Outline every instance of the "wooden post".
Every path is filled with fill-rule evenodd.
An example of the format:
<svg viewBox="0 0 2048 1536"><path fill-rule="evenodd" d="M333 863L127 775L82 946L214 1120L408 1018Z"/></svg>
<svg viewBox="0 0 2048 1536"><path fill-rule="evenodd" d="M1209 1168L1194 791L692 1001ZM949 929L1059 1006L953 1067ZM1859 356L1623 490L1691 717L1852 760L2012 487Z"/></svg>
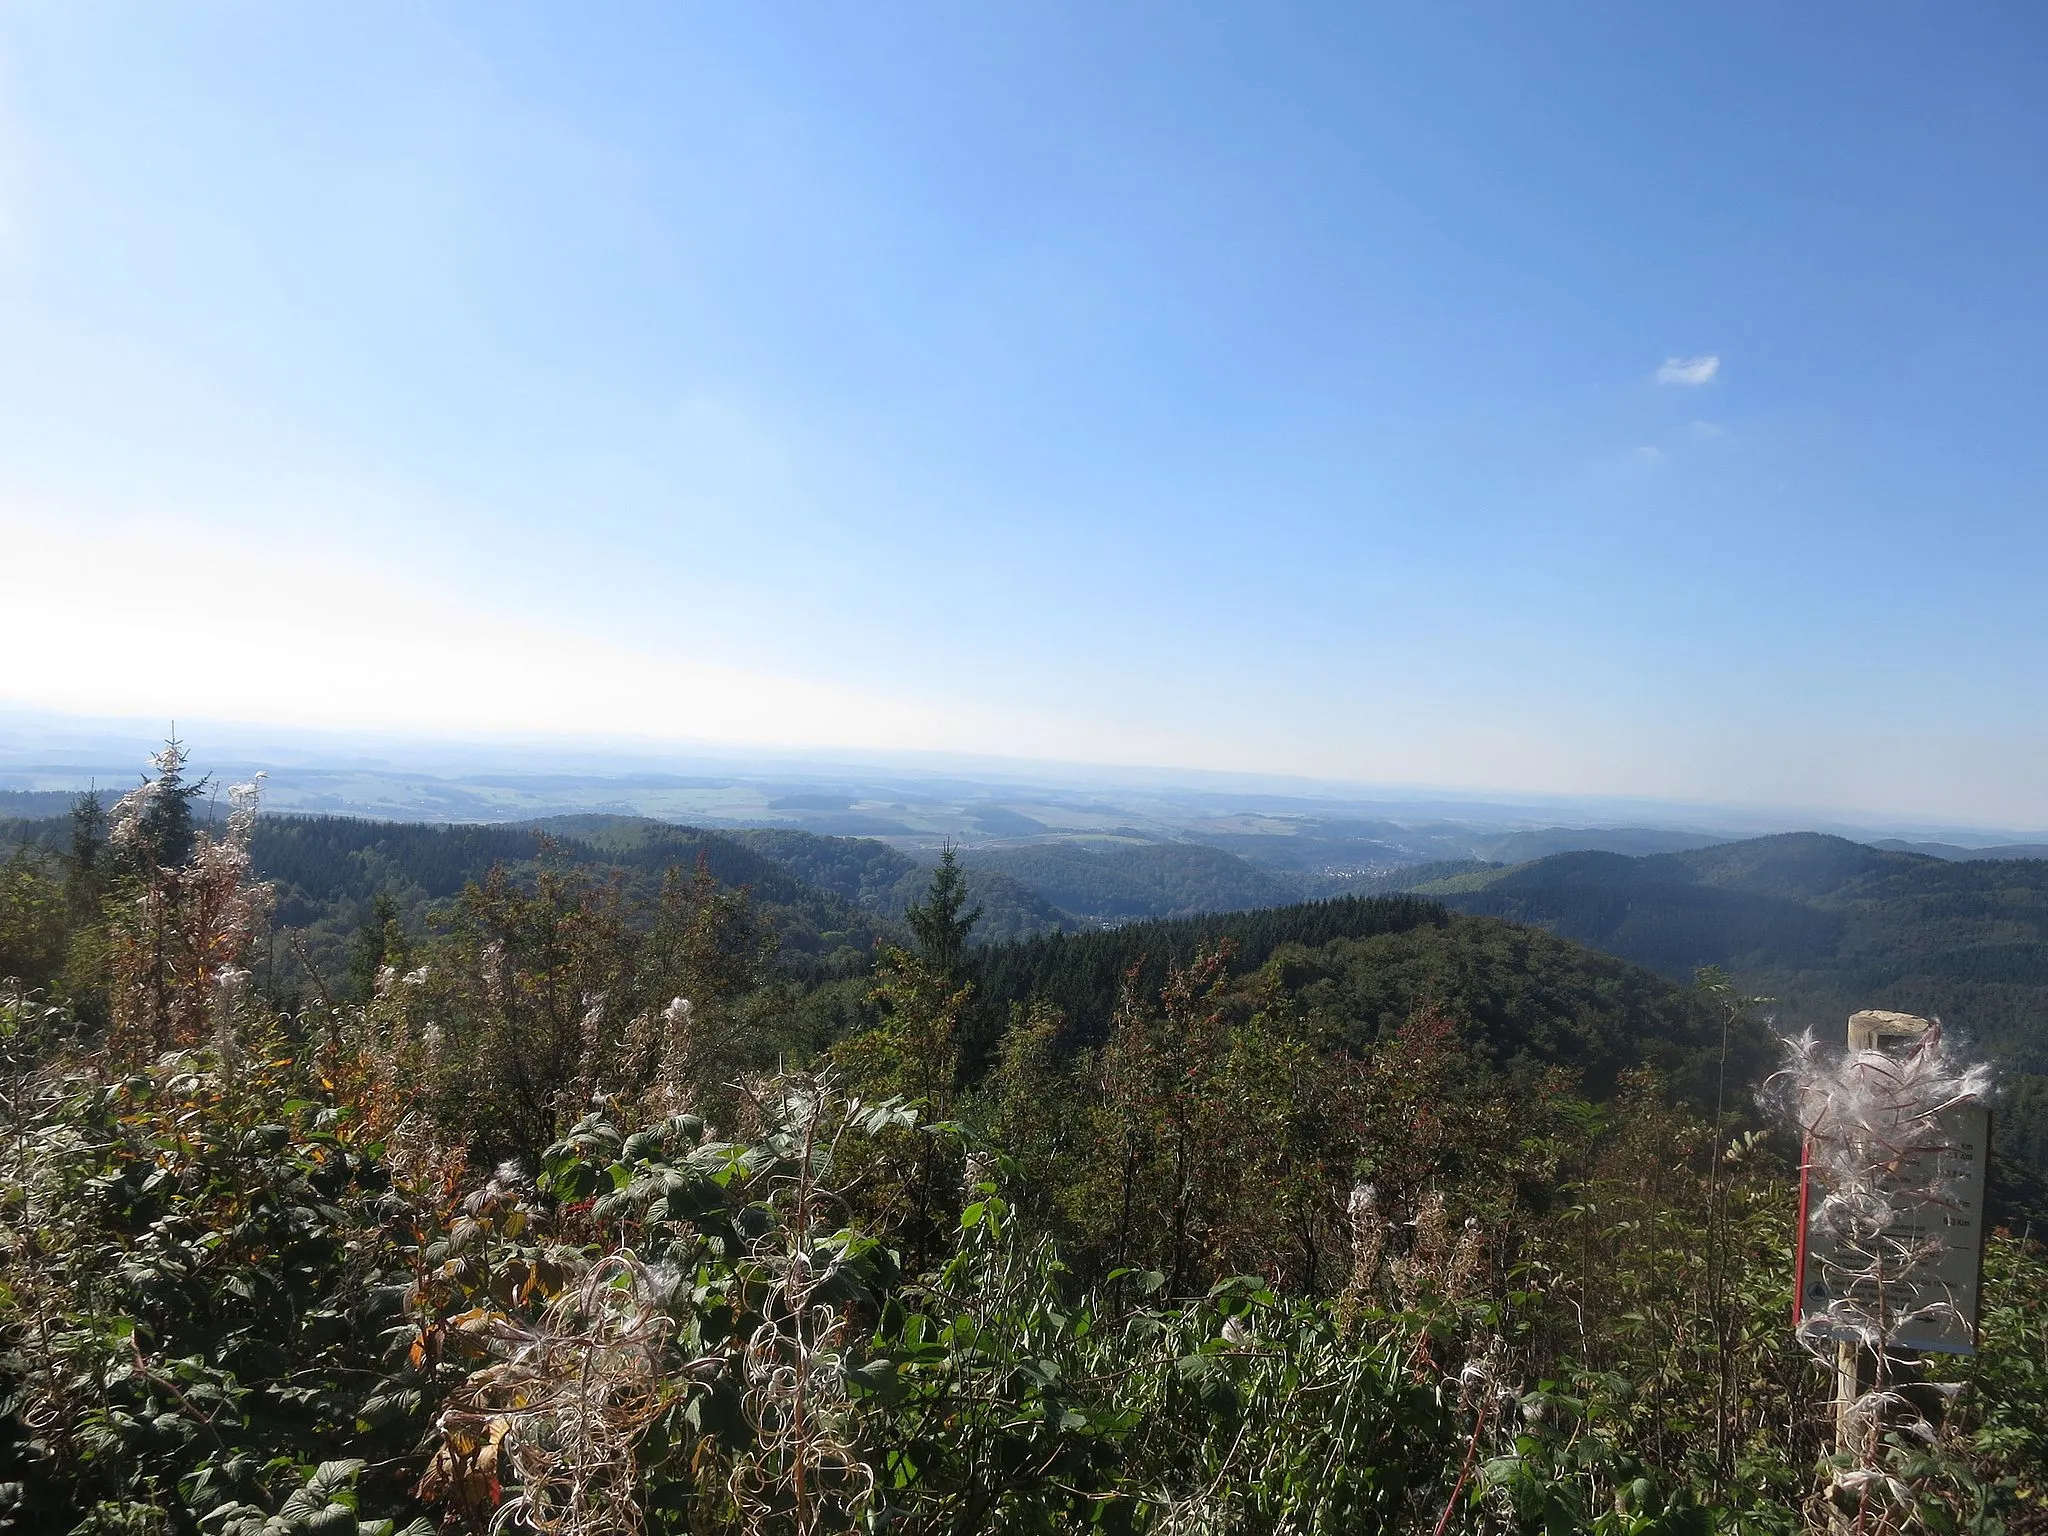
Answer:
<svg viewBox="0 0 2048 1536"><path fill-rule="evenodd" d="M1874 1352L1856 1343L1844 1340L1838 1344L1836 1371L1836 1452L1861 1455L1867 1447L1851 1444L1850 1412L1866 1384L1876 1382L1878 1364ZM1846 1042L1851 1053L1911 1047L1934 1026L1931 1020L1918 1016L1881 1010L1862 1010L1849 1017ZM1873 1438L1878 1426L1871 1426Z"/></svg>
<svg viewBox="0 0 2048 1536"><path fill-rule="evenodd" d="M1835 1396L1836 1434L1835 1447L1837 1454L1855 1454L1860 1448L1853 1445L1850 1420L1853 1405L1861 1390L1862 1347L1853 1342L1844 1340L1837 1345Z"/></svg>

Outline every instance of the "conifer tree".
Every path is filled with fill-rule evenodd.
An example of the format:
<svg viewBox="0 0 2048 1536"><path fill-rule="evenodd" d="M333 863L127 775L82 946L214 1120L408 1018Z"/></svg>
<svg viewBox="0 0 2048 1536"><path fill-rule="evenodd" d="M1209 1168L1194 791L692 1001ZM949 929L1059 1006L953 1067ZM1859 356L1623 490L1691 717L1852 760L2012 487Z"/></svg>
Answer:
<svg viewBox="0 0 2048 1536"><path fill-rule="evenodd" d="M923 901L911 903L904 916L918 944L921 957L936 971L947 978L955 977L963 960L969 934L984 910L979 904L963 911L969 898L964 873L959 867L954 849L950 843L944 847Z"/></svg>
<svg viewBox="0 0 2048 1536"><path fill-rule="evenodd" d="M210 777L187 784L183 770L188 757L184 745L173 735L152 759L158 775L141 786L132 826L123 841L128 859L147 869L180 869L191 859L198 834L191 802L210 788Z"/></svg>
<svg viewBox="0 0 2048 1536"><path fill-rule="evenodd" d="M352 996L367 1001L375 995L378 975L386 965L402 965L406 958L406 940L400 921L402 910L396 898L388 892L380 891L373 896L369 912L359 926L351 945L349 970Z"/></svg>
<svg viewBox="0 0 2048 1536"><path fill-rule="evenodd" d="M64 984L67 999L77 1016L97 1026L106 1022L107 1010L105 905L116 866L109 845L109 818L95 789L79 794L71 810L71 846L62 858L64 906L69 929Z"/></svg>
<svg viewBox="0 0 2048 1536"><path fill-rule="evenodd" d="M88 922L97 917L105 891L107 870L105 856L107 836L107 816L96 791L90 790L79 794L71 810L71 845L64 862L66 902L74 922Z"/></svg>

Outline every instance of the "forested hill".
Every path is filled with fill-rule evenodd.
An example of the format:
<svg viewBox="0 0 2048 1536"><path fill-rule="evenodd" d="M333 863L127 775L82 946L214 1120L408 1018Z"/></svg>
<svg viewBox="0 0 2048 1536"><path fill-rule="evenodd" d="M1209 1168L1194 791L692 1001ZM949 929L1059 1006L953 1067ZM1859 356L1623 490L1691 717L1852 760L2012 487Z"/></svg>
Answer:
<svg viewBox="0 0 2048 1536"><path fill-rule="evenodd" d="M283 882L281 922L314 925L343 905L347 922L380 891L398 895L403 906L449 898L496 863L523 864L534 858L543 835L566 857L656 878L670 866L693 868L700 855L721 884L750 887L792 955L822 958L842 949L865 953L877 936L890 935L929 878L930 867L878 841L779 829L706 830L637 817L576 814L531 823L432 825L330 817L264 817L252 849L260 872ZM969 875L970 896L984 913L973 934L976 942L991 942L1078 927L1077 920L997 870L974 870Z"/></svg>
<svg viewBox="0 0 2048 1536"><path fill-rule="evenodd" d="M1037 999L1055 1004L1063 1013L1071 1039L1090 1043L1104 1034L1128 976L1140 992L1157 993L1170 966L1189 964L1200 952L1229 944L1236 970L1256 969L1283 945L1310 946L1447 924L1452 914L1436 901L1397 896L1340 898L1285 907L1148 922L1083 934L1053 934L987 947L976 956L977 988L983 1007L1001 1011Z"/></svg>
<svg viewBox="0 0 2048 1536"><path fill-rule="evenodd" d="M1952 861L1807 833L1644 855L1572 851L1501 869L1466 860L1406 871L1408 885L1460 912L1525 922L1684 983L1700 965L1724 967L1748 990L1775 998L1780 1025L1834 1031L1855 1008L1890 1007L1937 1016L1998 1058L2010 1078L2003 1141L2048 1167L2048 860ZM927 880L927 866L881 842L780 829L711 832L637 817L571 816L533 824L429 825L324 817L262 817L252 851L258 873L277 882L280 941L271 963L290 969L300 945L329 976L345 972L349 945L379 895L395 899L410 927L498 863L530 868L545 833L562 857L651 887L667 868L703 862L724 885L749 887L795 969L862 967L878 936L902 937L901 916ZM1228 936L1252 967L1283 943L1318 946L1447 920L1438 906L1357 897L1288 907L1285 884L1231 854L1198 845L1062 845L968 852L969 899L985 911L972 936L981 945L984 1013L1039 993L1065 1009L1077 1039L1100 1035L1124 971L1142 956L1154 986L1166 961ZM61 850L70 834L66 817L9 822L6 837ZM1078 912L1136 923L1122 930L1079 934ZM1177 922L1146 921L1177 913L1203 914Z"/></svg>
<svg viewBox="0 0 2048 1536"><path fill-rule="evenodd" d="M962 851L962 862L973 872L1007 875L1062 910L1108 923L1275 906L1303 897L1302 882L1267 871L1230 852L1201 844L1151 842L1101 846L1067 842Z"/></svg>
<svg viewBox="0 0 2048 1536"><path fill-rule="evenodd" d="M812 886L743 844L721 834L634 818L574 817L527 825L394 823L350 817L260 817L250 850L257 874L276 883L278 926L297 933L321 967L333 975L342 950L380 896L394 899L408 927L421 927L429 908L454 896L497 864L529 870L546 849L567 862L619 872L632 886L651 890L671 867L690 872L700 861L722 885L749 888L758 907L770 918L787 959L797 963L852 963L862 959L889 925L832 894Z"/></svg>
<svg viewBox="0 0 2048 1536"><path fill-rule="evenodd" d="M931 867L875 839L819 835L794 828L735 829L719 834L754 851L812 885L890 922L901 918L911 902L922 896ZM976 866L967 873L970 899L983 913L972 934L975 942L988 943L1077 928L1080 921L999 868Z"/></svg>
<svg viewBox="0 0 2048 1536"><path fill-rule="evenodd" d="M1263 970L1269 997L1283 1010L1315 1022L1349 1050L1368 1051L1422 1009L1439 1011L1495 1061L1570 1067L1598 1094L1610 1092L1621 1072L1649 1061L1683 1092L1709 1097L1720 1035L1700 997L1634 965L1529 927L1453 913L1438 902L1406 896L1340 898L1273 909L1129 925L1120 929L987 947L977 955L975 973L981 1006L999 1020L1017 1005L1040 999L1059 1007L1071 1044L1088 1045L1104 1039L1121 996L1158 993L1171 968L1228 944L1231 971L1242 977ZM1746 1027L1734 1047L1729 1081L1747 1085L1759 1080L1771 1047L1762 1031Z"/></svg>
<svg viewBox="0 0 2048 1536"><path fill-rule="evenodd" d="M251 850L257 873L276 884L276 922L285 933L274 964L289 972L301 947L330 978L346 971L348 945L380 896L394 901L407 928L422 929L429 911L499 864L530 870L546 840L557 858L581 865L618 871L642 886L657 881L670 866L692 870L700 857L722 885L748 887L778 936L785 964L841 968L863 964L878 937L904 939L900 919L930 878L930 866L873 839L825 836L792 829L705 830L636 816L572 815L525 823L415 823L351 817L268 815L259 818ZM972 938L987 943L1079 928L1082 922L997 868L969 870L969 899L983 911ZM0 856L24 844L58 857L70 844L69 816L0 818Z"/></svg>
<svg viewBox="0 0 2048 1536"><path fill-rule="evenodd" d="M1725 967L1749 989L1775 998L1781 1026L1838 1032L1850 1011L1874 1006L1936 1016L1997 1058L2009 1073L2005 1141L2040 1165L2048 1160L2048 954L2048 861L2013 859L1959 861L1886 850L1820 834L1790 834L1642 858L1598 853L1561 854L1492 874L1464 875L1439 897L1459 910L1528 922L1679 979L1703 964Z"/></svg>
<svg viewBox="0 0 2048 1536"><path fill-rule="evenodd" d="M1788 834L1680 853L1635 857L1597 853L1561 854L1493 874L1464 877L1477 888L1443 893L1442 899L1462 910L1528 921L1680 979L1700 965L1719 965L1773 991L1790 1021L1821 1026L1859 1007L1890 1007L1948 1018L2031 1070L2048 1070L2048 860L1953 861L1883 850L1820 834Z"/></svg>

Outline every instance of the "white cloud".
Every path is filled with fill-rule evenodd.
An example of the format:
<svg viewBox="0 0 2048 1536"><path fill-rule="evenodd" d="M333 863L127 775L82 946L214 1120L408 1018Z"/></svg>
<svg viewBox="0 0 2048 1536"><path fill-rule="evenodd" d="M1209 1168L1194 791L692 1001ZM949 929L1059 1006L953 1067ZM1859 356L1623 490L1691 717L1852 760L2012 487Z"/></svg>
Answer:
<svg viewBox="0 0 2048 1536"><path fill-rule="evenodd" d="M1722 424L1704 420L1695 420L1688 424L1688 432L1695 438L1702 440L1715 440L1729 436L1729 429Z"/></svg>
<svg viewBox="0 0 2048 1536"><path fill-rule="evenodd" d="M1669 357L1658 369L1655 377L1658 384L1689 386L1705 385L1717 376L1721 361L1718 355L1709 354L1693 357Z"/></svg>
<svg viewBox="0 0 2048 1536"><path fill-rule="evenodd" d="M1631 461L1640 465L1656 465L1662 463L1666 456L1662 449L1653 445L1642 445L1632 450L1628 456Z"/></svg>

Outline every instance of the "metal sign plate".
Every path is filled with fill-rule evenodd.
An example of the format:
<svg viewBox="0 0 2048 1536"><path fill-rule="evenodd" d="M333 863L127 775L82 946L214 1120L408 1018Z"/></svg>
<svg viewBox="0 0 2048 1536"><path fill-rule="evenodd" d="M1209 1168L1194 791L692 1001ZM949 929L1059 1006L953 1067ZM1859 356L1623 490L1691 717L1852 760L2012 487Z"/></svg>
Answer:
<svg viewBox="0 0 2048 1536"><path fill-rule="evenodd" d="M1984 1201L1990 1142L1990 1112L1979 1105L1956 1106L1941 1116L1942 1145L1904 1160L1885 1180L1906 1187L1925 1185L1938 1173L1954 1192L1950 1201L1905 1206L1886 1235L1926 1250L1899 1280L1887 1282L1883 1299L1886 1314L1897 1316L1936 1302L1948 1302L1957 1312L1903 1323L1889 1337L1892 1349L1922 1353L1970 1354L1975 1351L1984 1236ZM1813 1228L1807 1218L1825 1199L1824 1173L1808 1159L1802 1173L1795 1311L1797 1324L1824 1337L1854 1338L1830 1325L1827 1308L1845 1294L1873 1311L1879 1300L1875 1281L1851 1278L1869 1267L1867 1257L1843 1250L1836 1235Z"/></svg>

